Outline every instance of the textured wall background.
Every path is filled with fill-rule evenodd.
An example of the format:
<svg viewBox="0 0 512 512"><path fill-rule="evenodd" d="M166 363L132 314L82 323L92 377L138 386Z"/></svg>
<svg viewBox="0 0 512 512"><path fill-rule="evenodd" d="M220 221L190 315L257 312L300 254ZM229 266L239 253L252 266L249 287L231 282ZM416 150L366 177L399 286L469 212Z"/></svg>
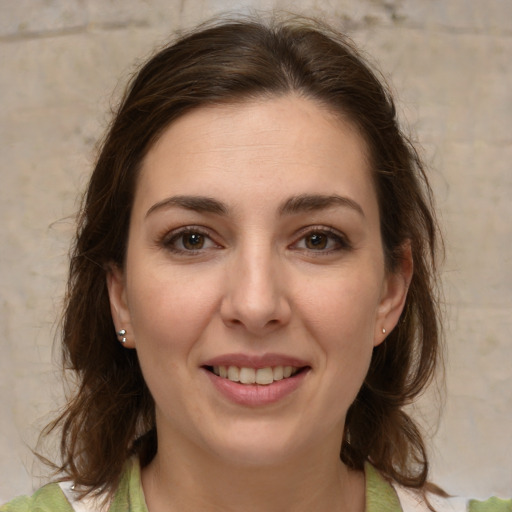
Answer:
<svg viewBox="0 0 512 512"><path fill-rule="evenodd" d="M33 458L28 448L34 445L38 429L63 396L51 354L65 274L67 248L77 196L90 172L95 142L108 122L107 108L128 77L134 61L147 55L154 46L163 43L174 29L190 26L221 11L277 8L323 16L347 32L372 55L392 81L400 99L399 106L416 137L422 142L432 175L447 240L448 255L443 278L446 284L448 361L447 368L448 397L442 421L433 439L434 479L452 493L476 496L492 494L512 495L512 199L512 2L508 0L325 0L276 1L184 0L0 0L0 144L0 241L0 355L0 502L15 494L31 492ZM422 408L432 424L436 415L431 396L424 399Z"/></svg>

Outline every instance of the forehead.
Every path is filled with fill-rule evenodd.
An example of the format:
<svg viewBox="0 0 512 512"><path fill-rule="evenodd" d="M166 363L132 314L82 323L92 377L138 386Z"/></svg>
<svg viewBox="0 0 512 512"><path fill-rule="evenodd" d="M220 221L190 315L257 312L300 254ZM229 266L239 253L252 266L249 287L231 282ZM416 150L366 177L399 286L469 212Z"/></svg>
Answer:
<svg viewBox="0 0 512 512"><path fill-rule="evenodd" d="M332 193L337 186L344 195L362 196L375 195L364 141L353 124L340 118L315 101L294 96L278 97L234 104L199 108L186 114L171 124L148 152L144 160L136 193L136 202L140 200L156 201L168 195L182 194L225 195L235 186L241 198L278 190L291 195L303 193Z"/></svg>

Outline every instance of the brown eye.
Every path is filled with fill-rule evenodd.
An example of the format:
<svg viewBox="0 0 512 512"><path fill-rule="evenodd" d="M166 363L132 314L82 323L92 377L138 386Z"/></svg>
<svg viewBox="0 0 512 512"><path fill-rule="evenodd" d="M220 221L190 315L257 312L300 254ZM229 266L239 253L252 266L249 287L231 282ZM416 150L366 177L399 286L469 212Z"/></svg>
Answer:
<svg viewBox="0 0 512 512"><path fill-rule="evenodd" d="M305 251L310 254L331 256L344 251L349 251L352 247L346 236L342 233L332 228L319 226L318 228L307 228L303 230L304 234L291 246L294 250Z"/></svg>
<svg viewBox="0 0 512 512"><path fill-rule="evenodd" d="M187 226L173 231L163 236L159 244L166 250L172 253L183 256L196 256L214 249L221 249L222 247L213 240L208 232L200 227L191 226Z"/></svg>
<svg viewBox="0 0 512 512"><path fill-rule="evenodd" d="M186 233L182 235L182 244L185 249L190 250L198 250L202 249L205 243L205 236L199 233Z"/></svg>
<svg viewBox="0 0 512 512"><path fill-rule="evenodd" d="M326 248L328 244L329 238L326 234L322 233L313 233L305 237L305 245L308 249L315 250L321 250Z"/></svg>

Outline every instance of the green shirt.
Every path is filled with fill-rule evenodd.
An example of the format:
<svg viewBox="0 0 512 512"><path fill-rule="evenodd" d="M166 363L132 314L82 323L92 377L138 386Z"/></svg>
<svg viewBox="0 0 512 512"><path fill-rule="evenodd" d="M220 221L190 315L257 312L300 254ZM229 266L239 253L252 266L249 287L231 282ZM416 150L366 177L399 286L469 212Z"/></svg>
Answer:
<svg viewBox="0 0 512 512"><path fill-rule="evenodd" d="M73 512L73 508L58 483L52 483L41 488L32 496L22 496L0 507L0 512ZM131 459L121 479L120 484L110 505L107 512L148 512L143 493L140 476L140 468L137 459ZM402 512L400 502L392 485L384 479L378 471L368 463L365 467L366 487L366 512ZM482 502L471 499L467 505L467 512L512 512L512 500L502 500L495 498ZM98 508L94 507L90 510L98 511Z"/></svg>

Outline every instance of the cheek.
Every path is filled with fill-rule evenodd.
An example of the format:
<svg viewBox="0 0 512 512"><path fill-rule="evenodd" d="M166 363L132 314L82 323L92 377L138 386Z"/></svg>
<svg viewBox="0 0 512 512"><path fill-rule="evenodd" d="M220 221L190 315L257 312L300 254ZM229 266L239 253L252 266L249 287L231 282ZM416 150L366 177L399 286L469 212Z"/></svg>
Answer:
<svg viewBox="0 0 512 512"><path fill-rule="evenodd" d="M200 417L199 411L194 411L194 404L187 401L186 397L192 392L188 376L197 359L194 355L200 346L201 336L215 311L216 298L212 292L219 289L216 283L195 278L175 271L171 273L168 269L162 269L158 272L143 272L136 274L129 286L129 306L136 350L143 376L161 414L167 414L178 407L188 408L190 414L195 414Z"/></svg>
<svg viewBox="0 0 512 512"><path fill-rule="evenodd" d="M137 349L139 352L152 350L155 360L162 361L162 352L172 353L190 351L215 312L218 302L215 290L219 290L218 279L199 273L195 276L190 273L164 267L164 268L131 274L135 276L128 287L128 300L132 325Z"/></svg>
<svg viewBox="0 0 512 512"><path fill-rule="evenodd" d="M333 389L346 395L349 402L354 398L366 375L373 350L375 327L379 302L380 292L375 285L376 280L360 279L327 282L325 287L318 288L318 292L303 304L304 320L307 329L320 347L324 360L322 365L333 380Z"/></svg>
<svg viewBox="0 0 512 512"><path fill-rule="evenodd" d="M376 322L380 295L380 289L376 285L377 279L365 278L360 275L344 279L333 279L327 280L319 286L310 287L301 294L304 298L300 307L307 323L314 330L320 332L319 339L330 340L344 344L352 340L357 345L368 343L373 344L374 327Z"/></svg>

